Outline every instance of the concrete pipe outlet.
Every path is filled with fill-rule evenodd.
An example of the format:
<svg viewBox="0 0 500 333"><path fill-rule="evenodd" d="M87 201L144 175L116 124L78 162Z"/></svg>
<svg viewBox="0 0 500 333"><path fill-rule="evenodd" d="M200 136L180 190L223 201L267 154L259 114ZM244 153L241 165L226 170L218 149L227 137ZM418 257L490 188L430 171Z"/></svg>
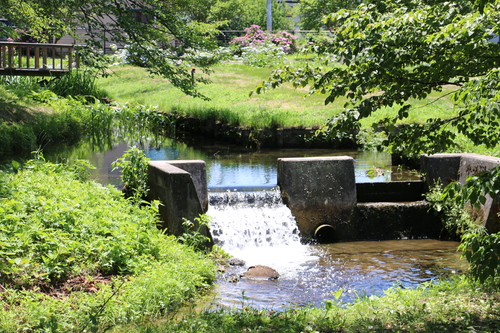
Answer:
<svg viewBox="0 0 500 333"><path fill-rule="evenodd" d="M338 241L338 238L336 230L334 227L328 224L324 224L317 227L314 233L314 238L318 243L323 244L333 243Z"/></svg>

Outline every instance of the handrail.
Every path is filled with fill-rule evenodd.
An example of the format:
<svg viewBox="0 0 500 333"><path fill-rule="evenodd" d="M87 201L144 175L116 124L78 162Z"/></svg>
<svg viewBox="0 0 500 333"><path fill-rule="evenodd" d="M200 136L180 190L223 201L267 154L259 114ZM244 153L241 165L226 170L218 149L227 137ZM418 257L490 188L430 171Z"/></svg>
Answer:
<svg viewBox="0 0 500 333"><path fill-rule="evenodd" d="M0 42L0 75L36 75L40 76L47 75L56 75L66 73L75 68L80 68L80 59L78 53L75 52L76 45L59 44L37 43Z"/></svg>

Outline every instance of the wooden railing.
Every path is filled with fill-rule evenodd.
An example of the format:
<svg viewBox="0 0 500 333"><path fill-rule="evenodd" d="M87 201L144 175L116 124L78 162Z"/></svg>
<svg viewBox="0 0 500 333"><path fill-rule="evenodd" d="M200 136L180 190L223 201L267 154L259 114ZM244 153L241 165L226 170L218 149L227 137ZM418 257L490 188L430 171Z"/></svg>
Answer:
<svg viewBox="0 0 500 333"><path fill-rule="evenodd" d="M42 76L58 76L67 73L73 69L79 68L80 64L79 56L75 52L75 46L73 45L30 43L0 42L0 75Z"/></svg>

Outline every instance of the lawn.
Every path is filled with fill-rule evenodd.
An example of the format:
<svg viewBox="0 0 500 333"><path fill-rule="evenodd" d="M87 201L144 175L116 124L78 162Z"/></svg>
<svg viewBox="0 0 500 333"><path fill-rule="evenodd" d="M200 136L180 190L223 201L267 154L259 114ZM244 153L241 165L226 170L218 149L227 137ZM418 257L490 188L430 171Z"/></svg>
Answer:
<svg viewBox="0 0 500 333"><path fill-rule="evenodd" d="M303 126L308 127L321 126L325 121L343 110L346 99L342 98L328 105L324 103L326 95L318 94L308 96L308 88L295 89L290 83L261 94L251 94L259 83L266 79L273 69L252 67L236 62L226 62L215 66L211 75L204 74L198 71L196 75L203 75L211 80L211 84L199 86L199 91L211 100L206 101L186 95L171 85L167 80L157 76L152 76L143 68L128 66L119 66L112 69L112 75L98 80L98 85L105 90L112 99L120 103L128 103L157 106L158 110L165 112L176 112L181 114L203 118L215 113L218 117L236 125L264 127L276 124L283 126ZM452 91L453 87L443 87L443 92L431 94L427 99L411 101L415 108L406 122L422 122L431 117L452 117L456 111L447 94ZM363 125L368 126L380 119L396 114L395 107L385 107L368 119L363 120Z"/></svg>

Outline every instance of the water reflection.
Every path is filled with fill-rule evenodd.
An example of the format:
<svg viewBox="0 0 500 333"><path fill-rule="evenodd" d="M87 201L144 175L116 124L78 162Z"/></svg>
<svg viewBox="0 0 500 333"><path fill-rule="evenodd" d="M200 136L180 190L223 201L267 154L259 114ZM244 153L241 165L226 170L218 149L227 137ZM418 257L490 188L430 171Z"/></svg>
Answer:
<svg viewBox="0 0 500 333"><path fill-rule="evenodd" d="M190 160L197 159L206 161L208 187L213 191L231 189L229 190L240 189L252 190L275 187L277 183L277 158L328 156L349 156L354 158L356 182L375 182L395 180L415 180L420 178L418 174L391 165L391 157L389 153L338 150L326 149L297 149L263 150L256 151L237 147L202 145L194 147L172 140L164 140L160 146L146 145L135 145L145 151L146 156L152 160ZM92 145L85 143L71 149L46 150L45 155L50 161L59 161L77 158L89 159L97 168L95 175L101 183L120 185L120 172L111 170L111 163L121 156L132 144L121 142L104 151L96 151ZM367 170L377 170L370 178Z"/></svg>

